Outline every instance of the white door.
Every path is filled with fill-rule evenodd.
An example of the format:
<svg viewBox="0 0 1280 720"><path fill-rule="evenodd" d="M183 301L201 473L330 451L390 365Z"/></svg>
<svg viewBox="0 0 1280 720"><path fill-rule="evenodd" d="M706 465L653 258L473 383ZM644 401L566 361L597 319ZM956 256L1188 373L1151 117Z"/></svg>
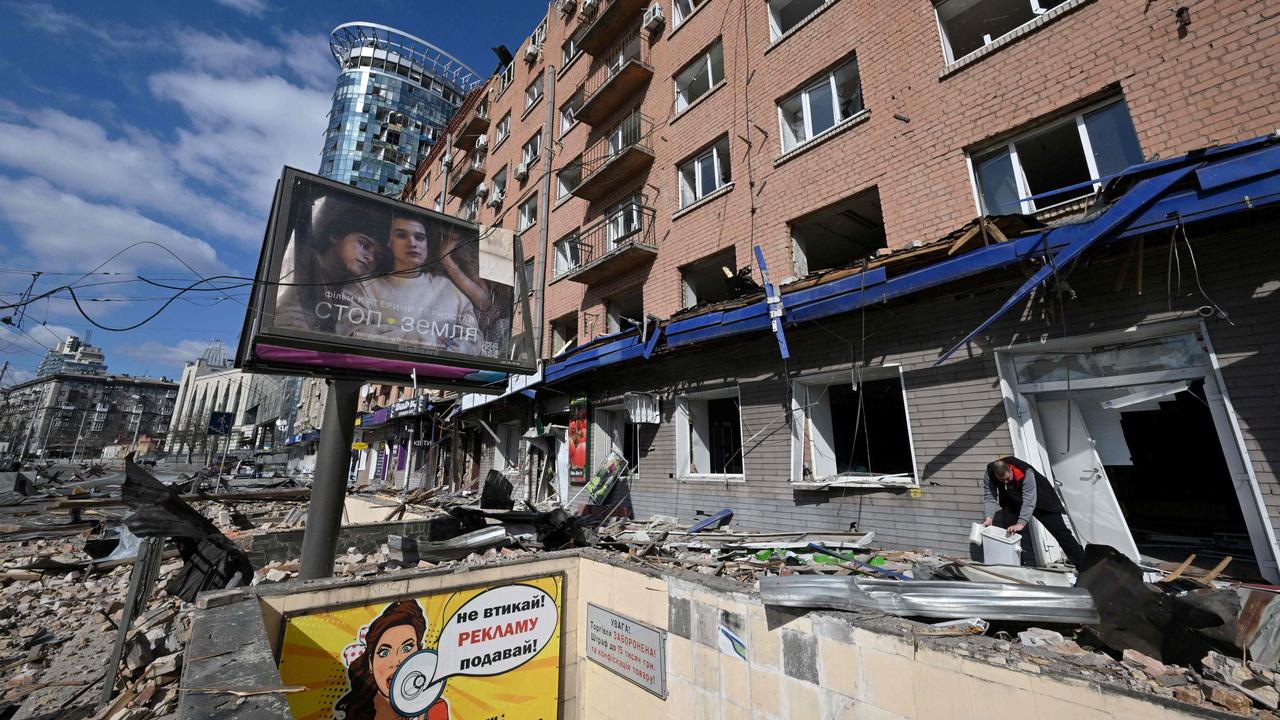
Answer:
<svg viewBox="0 0 1280 720"><path fill-rule="evenodd" d="M1081 543L1086 545L1092 543L1112 546L1137 562L1140 556L1077 404L1064 399L1037 398L1040 433L1050 465L1049 472L1067 509L1067 513Z"/></svg>

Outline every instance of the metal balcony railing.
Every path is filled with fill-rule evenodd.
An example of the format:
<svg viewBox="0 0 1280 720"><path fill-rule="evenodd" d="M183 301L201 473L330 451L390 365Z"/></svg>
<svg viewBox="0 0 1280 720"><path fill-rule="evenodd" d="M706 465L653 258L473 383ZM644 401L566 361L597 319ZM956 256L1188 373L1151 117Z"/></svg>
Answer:
<svg viewBox="0 0 1280 720"><path fill-rule="evenodd" d="M589 146L583 154L581 162L581 180L573 192L577 196L596 201L616 184L651 164L654 156L652 146L653 120L635 111L625 118L604 136Z"/></svg>
<svg viewBox="0 0 1280 720"><path fill-rule="evenodd" d="M573 251L568 253L570 265L556 274L579 282L590 283L614 277L630 270L654 256L657 251L654 224L655 210L639 200L632 200L619 206L595 223L583 229L577 238L563 241L573 245Z"/></svg>
<svg viewBox="0 0 1280 720"><path fill-rule="evenodd" d="M619 39L604 53L597 57L583 86L583 103L575 115L592 126L605 119L615 110L640 92L653 76L653 70L650 64L650 44L647 31L637 28Z"/></svg>
<svg viewBox="0 0 1280 720"><path fill-rule="evenodd" d="M449 193L457 197L466 197L483 179L485 174L484 153L477 151L462 159L457 166L449 174L447 182Z"/></svg>
<svg viewBox="0 0 1280 720"><path fill-rule="evenodd" d="M588 54L596 56L609 47L611 43L646 7L650 0L599 0L588 7L585 3L579 14L579 24L585 28L579 39L579 47Z"/></svg>

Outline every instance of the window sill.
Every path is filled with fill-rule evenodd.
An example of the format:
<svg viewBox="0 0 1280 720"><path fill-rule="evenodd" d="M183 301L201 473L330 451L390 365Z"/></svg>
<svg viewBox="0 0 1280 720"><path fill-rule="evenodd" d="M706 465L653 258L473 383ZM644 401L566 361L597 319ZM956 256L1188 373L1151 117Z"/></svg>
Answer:
<svg viewBox="0 0 1280 720"><path fill-rule="evenodd" d="M673 125L680 119L704 102L718 90L727 84L727 80L722 80L693 102L680 111L668 121L668 125Z"/></svg>
<svg viewBox="0 0 1280 720"><path fill-rule="evenodd" d="M807 26L828 9L836 4L837 0L828 0L822 6L803 19L796 25L768 45L764 50L764 54L766 55Z"/></svg>
<svg viewBox="0 0 1280 720"><path fill-rule="evenodd" d="M727 194L734 188L734 183L730 182L690 204L673 213L672 218L673 221L693 211L717 198Z"/></svg>
<svg viewBox="0 0 1280 720"><path fill-rule="evenodd" d="M535 102L529 105L524 109L520 118L523 122L531 113L534 110L540 105L545 95L538 98Z"/></svg>
<svg viewBox="0 0 1280 720"><path fill-rule="evenodd" d="M668 39L674 36L679 30L687 25L702 9L711 4L711 0L707 0L697 7L688 15L676 23L674 17L674 9L672 13L673 18L671 30L667 35Z"/></svg>
<svg viewBox="0 0 1280 720"><path fill-rule="evenodd" d="M870 109L865 109L800 145L773 159L773 166L777 167L798 156L855 126L861 124L869 119Z"/></svg>
<svg viewBox="0 0 1280 720"><path fill-rule="evenodd" d="M732 483L745 483L745 474L686 474L679 477L680 482L691 482Z"/></svg>
<svg viewBox="0 0 1280 720"><path fill-rule="evenodd" d="M576 196L570 193L562 197L557 198L555 202L552 207L553 211L558 209Z"/></svg>
<svg viewBox="0 0 1280 720"><path fill-rule="evenodd" d="M919 484L913 477L895 477L891 476L861 477L852 476L846 477L834 476L820 480L794 481L790 482L792 489L811 491L846 488L906 489L920 488Z"/></svg>
<svg viewBox="0 0 1280 720"><path fill-rule="evenodd" d="M496 139L493 145L490 149L490 152L495 151L505 143L510 136L510 134L504 136L500 139Z"/></svg>
<svg viewBox="0 0 1280 720"><path fill-rule="evenodd" d="M938 76L941 81L1009 45L1034 32L1093 0L1069 0L1069 1L1047 12L1033 20L1009 32L987 45L971 52L947 65Z"/></svg>

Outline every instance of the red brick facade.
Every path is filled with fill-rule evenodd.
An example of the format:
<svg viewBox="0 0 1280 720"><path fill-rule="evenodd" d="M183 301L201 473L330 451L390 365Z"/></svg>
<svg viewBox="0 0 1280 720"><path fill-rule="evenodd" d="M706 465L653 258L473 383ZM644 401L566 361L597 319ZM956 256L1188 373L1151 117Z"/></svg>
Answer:
<svg viewBox="0 0 1280 720"><path fill-rule="evenodd" d="M670 0L660 0L666 21L648 40L647 59L653 77L631 97L616 103L610 118L593 126L581 121L561 135L558 109L587 79L599 59L586 52L561 68L561 46L572 32L615 5L644 7L633 0L602 0L603 9L566 15L553 5L538 61L526 61L527 38L515 53L513 81L502 90L497 76L482 91L489 103L488 151L482 160L487 184L501 167L515 168L526 139L543 132L542 154L523 183L509 177L505 200L499 208L481 207L477 221L514 229L518 206L534 193L544 193L543 168L548 151L555 170L567 165L634 108L652 120L652 162L593 202L575 196L557 202L554 176L537 222L521 234L526 257L538 258L545 225L547 266L552 264L552 243L597 220L610 204L639 190L655 213L656 256L634 270L588 285L544 271L546 322L576 312L582 340L604 333L604 301L641 287L645 312L665 318L682 308L680 267L731 247L738 268L751 264L751 247L760 245L778 281L795 273L787 221L874 187L879 194L887 245L892 248L937 239L978 214L966 151L1102 97L1124 96L1145 158L1169 157L1195 148L1258 136L1280 127L1275 91L1280 82L1280 12L1265 0L1071 0L1022 29L948 66L931 1L833 0L782 39L771 44L767 3L707 0L677 27ZM856 52L866 114L782 159L777 103L816 75ZM727 133L732 163L732 188L681 213L675 165ZM672 77L718 38L723 42L725 81L679 115L675 113ZM420 166L415 201L429 208L443 192L445 212L462 214L463 198L450 196L439 165L471 111L463 109L451 135ZM525 87L544 72L544 98L525 111ZM495 144L494 127L510 111L510 136ZM626 27L640 28L642 10L638 8ZM547 133L548 103L553 105L552 126ZM1189 10L1183 23L1175 11L1184 6ZM453 149L455 168L464 154Z"/></svg>

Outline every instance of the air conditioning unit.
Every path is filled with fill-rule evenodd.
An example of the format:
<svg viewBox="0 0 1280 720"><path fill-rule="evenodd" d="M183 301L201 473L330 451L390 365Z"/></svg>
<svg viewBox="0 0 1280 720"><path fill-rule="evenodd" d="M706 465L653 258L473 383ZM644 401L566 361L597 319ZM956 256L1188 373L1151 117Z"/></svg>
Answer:
<svg viewBox="0 0 1280 720"><path fill-rule="evenodd" d="M576 0L559 0L556 4L560 12L565 15L569 15L573 13L576 8Z"/></svg>
<svg viewBox="0 0 1280 720"><path fill-rule="evenodd" d="M539 59L541 52L541 45L531 43L526 47L524 57L527 62L535 62Z"/></svg>
<svg viewBox="0 0 1280 720"><path fill-rule="evenodd" d="M521 182L527 179L529 170L526 163L521 163L516 166L514 173L514 177Z"/></svg>
<svg viewBox="0 0 1280 720"><path fill-rule="evenodd" d="M655 31L663 25L664 21L664 17L662 7L659 3L655 3L644 11L643 25L647 31Z"/></svg>
<svg viewBox="0 0 1280 720"><path fill-rule="evenodd" d="M440 160L442 166L447 168L452 166L452 157L450 153L445 153Z"/></svg>
<svg viewBox="0 0 1280 720"><path fill-rule="evenodd" d="M476 187L475 194L479 197L485 197L488 193L488 187L486 183L482 182Z"/></svg>
<svg viewBox="0 0 1280 720"><path fill-rule="evenodd" d="M492 208L498 208L502 203L504 198L504 194L500 189L493 194L487 202L487 205Z"/></svg>
<svg viewBox="0 0 1280 720"><path fill-rule="evenodd" d="M475 150L482 151L486 149L488 145L487 135L481 135L477 137L475 145Z"/></svg>
<svg viewBox="0 0 1280 720"><path fill-rule="evenodd" d="M596 9L598 4L598 0L582 0L582 12L585 14L592 12Z"/></svg>

